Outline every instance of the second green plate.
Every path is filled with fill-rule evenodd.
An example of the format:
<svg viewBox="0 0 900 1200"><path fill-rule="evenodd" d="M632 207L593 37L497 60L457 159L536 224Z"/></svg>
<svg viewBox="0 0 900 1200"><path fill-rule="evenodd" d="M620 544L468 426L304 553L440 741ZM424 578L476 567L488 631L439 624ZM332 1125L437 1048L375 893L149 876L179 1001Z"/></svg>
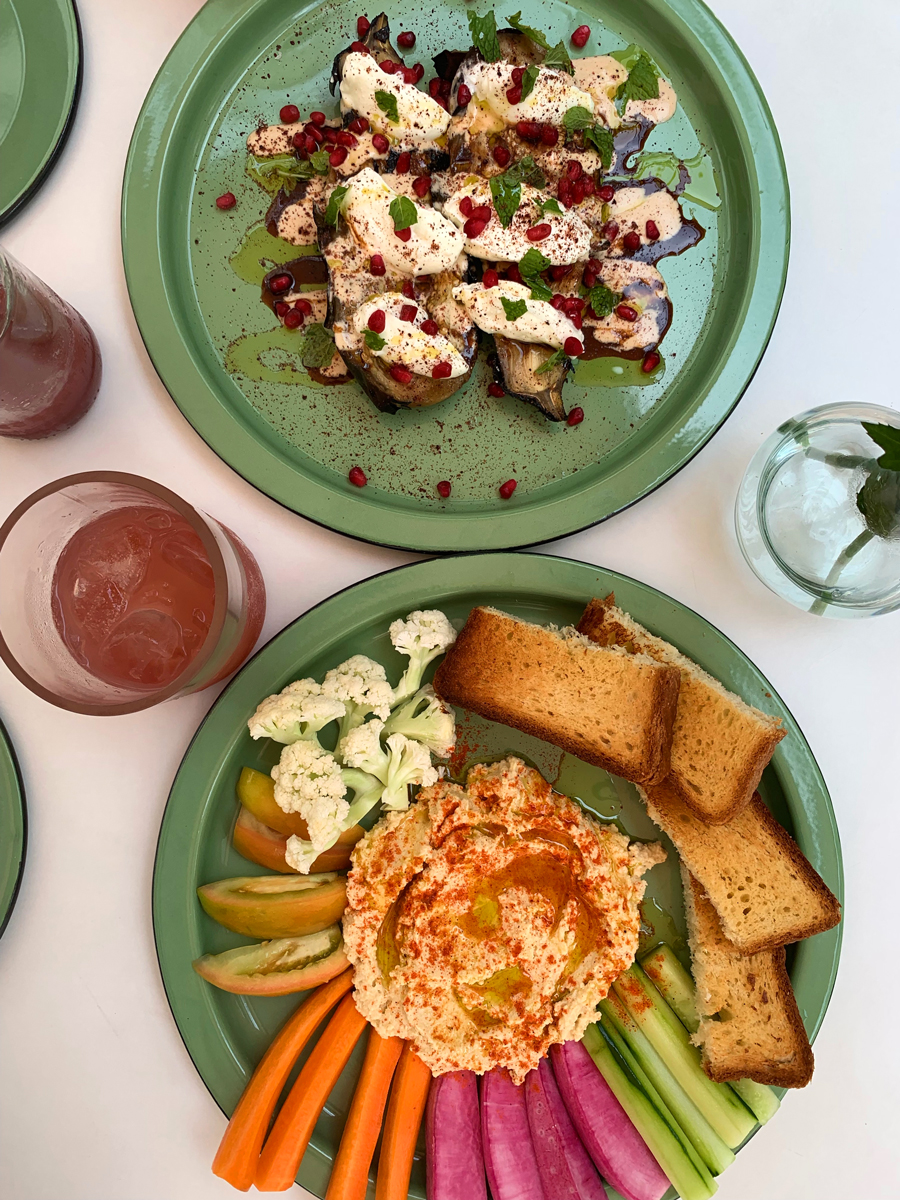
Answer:
<svg viewBox="0 0 900 1200"><path fill-rule="evenodd" d="M592 373L612 359L582 365L566 388L567 404L583 406L587 417L578 427L553 425L522 401L487 397L488 372L483 361L463 393L434 408L380 415L355 384L321 389L299 368L297 332L273 327L272 313L260 303L259 286L268 263L294 256L294 248L269 236L262 223L267 199L243 173L246 136L262 119L273 120L288 98L302 109L332 108L327 85L333 55L353 38L358 5L307 3L291 11L279 0L209 0L176 44L147 97L130 149L123 194L123 246L130 296L145 343L166 386L194 428L232 468L282 504L335 530L384 545L441 552L531 545L588 527L639 499L679 470L713 434L742 395L768 342L783 290L789 243L788 189L778 138L760 88L733 41L699 0L586 0L576 9L557 0L523 0L523 20L565 39L583 19L595 30L586 52L600 53L633 41L644 44L673 82L681 102L673 120L655 129L647 148L689 157L708 151L722 200L719 210L695 209L707 236L694 250L661 263L676 315L665 345L665 374L644 386L599 384ZM469 45L464 6L439 0L424 13L418 0L397 0L389 12L394 30L414 29L418 39L411 58L425 62L443 47ZM364 468L370 485L358 490L346 477L354 464ZM230 190L239 202L229 213L217 210L214 198ZM499 500L497 487L511 477L519 483L511 501ZM452 482L452 496L443 502L434 490L440 479Z"/></svg>

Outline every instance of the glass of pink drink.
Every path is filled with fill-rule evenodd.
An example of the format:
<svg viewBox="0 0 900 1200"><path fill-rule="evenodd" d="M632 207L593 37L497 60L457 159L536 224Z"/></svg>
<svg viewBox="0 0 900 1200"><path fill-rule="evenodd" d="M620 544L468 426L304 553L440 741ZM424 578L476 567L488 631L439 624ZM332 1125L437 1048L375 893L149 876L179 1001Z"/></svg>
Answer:
<svg viewBox="0 0 900 1200"><path fill-rule="evenodd" d="M82 316L18 262L0 248L0 435L31 439L42 438L69 428L89 410L98 392L101 376L101 357L94 335Z"/></svg>
<svg viewBox="0 0 900 1200"><path fill-rule="evenodd" d="M260 635L266 608L265 585L255 558L235 534L155 482L120 472L92 472L63 478L36 491L14 510L0 528L0 655L19 680L42 698L71 711L95 715L113 715L141 710L167 699L203 689L233 673L248 656Z"/></svg>

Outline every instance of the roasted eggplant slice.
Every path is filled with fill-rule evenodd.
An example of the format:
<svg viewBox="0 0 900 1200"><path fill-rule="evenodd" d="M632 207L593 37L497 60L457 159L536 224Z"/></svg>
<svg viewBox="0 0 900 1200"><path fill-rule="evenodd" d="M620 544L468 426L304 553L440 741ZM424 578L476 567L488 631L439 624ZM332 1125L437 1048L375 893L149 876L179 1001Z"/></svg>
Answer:
<svg viewBox="0 0 900 1200"><path fill-rule="evenodd" d="M403 60L391 44L388 16L383 11L372 22L367 33L363 39L353 39L361 42L380 62L387 58L399 65L404 65ZM352 43L335 57L332 69L329 87L333 96L341 80L344 60L353 51Z"/></svg>
<svg viewBox="0 0 900 1200"><path fill-rule="evenodd" d="M491 363L496 378L507 392L533 405L552 421L563 421L568 417L562 395L562 389L572 365L571 359L565 357L542 373L536 373L556 353L548 346L523 342L495 335L496 360Z"/></svg>

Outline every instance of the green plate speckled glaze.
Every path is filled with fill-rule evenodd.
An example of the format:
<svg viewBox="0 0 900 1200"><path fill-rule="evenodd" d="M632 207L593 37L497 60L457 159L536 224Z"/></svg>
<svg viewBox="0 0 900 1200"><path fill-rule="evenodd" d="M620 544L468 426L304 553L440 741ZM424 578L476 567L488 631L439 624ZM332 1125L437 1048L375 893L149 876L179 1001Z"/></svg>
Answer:
<svg viewBox="0 0 900 1200"><path fill-rule="evenodd" d="M0 6L0 226L13 217L39 188L59 156L72 123L80 89L82 69L81 36L76 10L72 0L5 0Z"/></svg>
<svg viewBox="0 0 900 1200"><path fill-rule="evenodd" d="M665 373L645 386L602 386L592 373L647 383L639 371L616 377L609 359L581 365L566 390L567 403L584 407L586 419L576 428L552 424L522 401L487 397L488 373L483 360L463 393L432 409L380 415L356 385L318 388L299 367L297 331L273 329L272 313L259 302L263 264L295 257L295 249L269 236L262 224L267 198L243 173L246 135L262 120L275 120L282 103L335 111L326 86L333 56L353 38L358 5L308 3L291 12L278 0L210 0L175 45L148 95L131 144L123 195L123 247L131 301L148 350L168 390L197 431L235 470L283 505L338 531L382 544L417 550L498 549L536 543L588 527L644 496L683 466L713 434L742 395L767 344L781 299L789 245L788 187L778 138L759 86L732 40L699 0L587 0L576 9L556 0L524 0L523 20L564 38L584 19L596 30L584 53L642 42L674 83L681 103L674 119L656 129L646 147L689 157L708 150L722 202L718 211L692 206L707 235L695 249L660 264L674 302L675 319L665 342ZM413 28L419 39L410 59L425 62L443 47L469 45L464 6L443 0L424 11L416 0L400 0L389 10L394 31ZM360 491L346 479L351 466L363 466L370 484ZM513 476L519 484L512 501L500 501L497 486ZM237 195L237 207L223 214L213 200L227 190ZM443 478L452 482L452 497L442 502L434 488Z"/></svg>
<svg viewBox="0 0 900 1200"><path fill-rule="evenodd" d="M564 624L577 622L588 599L614 590L619 603L650 629L668 639L748 701L783 719L787 731L762 779L761 795L838 897L842 897L842 868L838 835L827 789L808 745L790 713L764 677L732 642L697 614L643 583L581 563L537 554L490 554L421 562L369 579L323 602L282 631L241 670L211 710L195 736L173 784L161 828L154 875L153 910L157 952L169 1001L185 1045L209 1090L225 1113L231 1114L250 1074L277 1030L297 1003L297 997L254 999L220 992L195 975L190 962L203 953L225 950L243 940L217 926L199 907L195 887L225 877L263 872L236 854L229 842L238 810L233 788L244 765L267 771L276 760L275 746L250 740L245 721L260 700L300 676L322 677L325 671L355 652L383 661L391 679L398 679L406 661L392 649L387 631L390 621L418 607L440 607L454 620L463 620L474 605L492 603L524 619ZM558 788L578 798L591 811L640 839L659 837L631 786L536 739L463 713L459 735L471 762L516 753L532 761ZM837 970L841 927L797 945L789 966L805 1027L813 1038L824 1017ZM327 1102L296 1180L323 1197L361 1061L361 1043ZM651 871L643 911L650 938L668 940L683 954L685 946L680 881L673 851L668 862ZM425 1196L421 1146L409 1194L418 1200Z"/></svg>
<svg viewBox="0 0 900 1200"><path fill-rule="evenodd" d="M25 858L27 830L25 795L14 751L4 726L0 721L0 936L6 928L18 894Z"/></svg>

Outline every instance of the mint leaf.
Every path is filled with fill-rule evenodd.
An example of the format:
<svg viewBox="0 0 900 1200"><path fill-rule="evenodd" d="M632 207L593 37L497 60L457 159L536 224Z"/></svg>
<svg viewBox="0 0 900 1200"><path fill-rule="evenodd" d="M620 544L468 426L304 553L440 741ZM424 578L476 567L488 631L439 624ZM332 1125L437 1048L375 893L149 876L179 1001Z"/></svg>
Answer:
<svg viewBox="0 0 900 1200"><path fill-rule="evenodd" d="M301 362L306 368L321 369L330 364L334 355L335 349L331 335L322 324L312 324L307 329L301 352Z"/></svg>
<svg viewBox="0 0 900 1200"><path fill-rule="evenodd" d="M574 68L571 59L563 41L561 41L555 46L548 50L542 65L546 67L556 67L574 75Z"/></svg>
<svg viewBox="0 0 900 1200"><path fill-rule="evenodd" d="M383 349L386 344L386 342L379 334L372 330L366 329L364 336L365 345L371 350L378 351Z"/></svg>
<svg viewBox="0 0 900 1200"><path fill-rule="evenodd" d="M614 149L614 137L611 130L599 124L595 124L584 130L584 141L586 146L592 145L600 157L602 166L607 169L611 166Z"/></svg>
<svg viewBox="0 0 900 1200"><path fill-rule="evenodd" d="M327 175L330 169L330 152L323 150L312 152L309 157L309 161L315 173L321 175Z"/></svg>
<svg viewBox="0 0 900 1200"><path fill-rule="evenodd" d="M593 124L594 119L592 113L586 108L580 105L571 107L565 112L562 123L567 134L581 130L586 128Z"/></svg>
<svg viewBox="0 0 900 1200"><path fill-rule="evenodd" d="M291 153L264 158L248 155L245 169L247 174L270 194L276 194L280 189L290 192L299 181L312 178L316 170L307 162L301 162Z"/></svg>
<svg viewBox="0 0 900 1200"><path fill-rule="evenodd" d="M622 109L632 99L638 101L658 98L659 94L658 79L658 70L650 58L642 52L631 67L627 78L616 91L615 98Z"/></svg>
<svg viewBox="0 0 900 1200"><path fill-rule="evenodd" d="M884 452L877 460L877 466L889 471L900 471L900 430L886 424L862 422L863 427L868 434Z"/></svg>
<svg viewBox="0 0 900 1200"><path fill-rule="evenodd" d="M864 518L868 529L874 534L881 537L896 537L900 532L900 473L894 470L875 467L870 472L857 497L857 507Z"/></svg>
<svg viewBox="0 0 900 1200"><path fill-rule="evenodd" d="M548 357L548 358L540 367L536 368L534 373L537 375L548 372L567 360L564 350L560 348Z"/></svg>
<svg viewBox="0 0 900 1200"><path fill-rule="evenodd" d="M337 226L341 205L350 187L343 185L339 185L334 188L330 194L325 213L325 223L332 226Z"/></svg>
<svg viewBox="0 0 900 1200"><path fill-rule="evenodd" d="M538 29L522 24L520 19L522 14L521 11L514 15L506 17L510 27L530 38L535 44L546 50L550 50L550 44L545 35Z"/></svg>
<svg viewBox="0 0 900 1200"><path fill-rule="evenodd" d="M507 320L513 322L526 313L528 308L526 299L510 300L507 297L501 296L501 301Z"/></svg>
<svg viewBox="0 0 900 1200"><path fill-rule="evenodd" d="M648 58L658 78L662 73L658 66L640 45L632 43L623 50L611 51L609 56L620 62L629 72L641 57Z"/></svg>
<svg viewBox="0 0 900 1200"><path fill-rule="evenodd" d="M398 196L389 204L389 213L394 223L395 231L402 231L417 223L418 217L418 209L412 200L405 196Z"/></svg>
<svg viewBox="0 0 900 1200"><path fill-rule="evenodd" d="M526 253L518 264L523 283L531 289L531 299L549 301L552 297L552 291L543 281L540 277L540 273L550 267L551 261L533 246Z"/></svg>
<svg viewBox="0 0 900 1200"><path fill-rule="evenodd" d="M539 68L533 64L526 68L522 81L521 88L521 100L526 99L532 92L539 74Z"/></svg>
<svg viewBox="0 0 900 1200"><path fill-rule="evenodd" d="M623 298L622 294L615 292L601 284L597 284L588 291L588 301L590 306L597 318L601 319L611 314Z"/></svg>
<svg viewBox="0 0 900 1200"><path fill-rule="evenodd" d="M467 10L467 17L473 45L479 51L486 62L497 62L502 56L497 31L495 14L492 10L483 17L471 10Z"/></svg>
<svg viewBox="0 0 900 1200"><path fill-rule="evenodd" d="M549 212L561 215L563 211L556 199L551 197L538 200L541 216Z"/></svg>
<svg viewBox="0 0 900 1200"><path fill-rule="evenodd" d="M379 89L374 92L376 103L381 111L385 113L389 120L394 123L398 123L399 121L397 97L393 94L383 90Z"/></svg>
<svg viewBox="0 0 900 1200"><path fill-rule="evenodd" d="M545 186L546 181L531 155L527 155L503 173L491 177L490 186L494 207L503 226L508 227L521 202L521 183L526 182L532 186L540 188Z"/></svg>

